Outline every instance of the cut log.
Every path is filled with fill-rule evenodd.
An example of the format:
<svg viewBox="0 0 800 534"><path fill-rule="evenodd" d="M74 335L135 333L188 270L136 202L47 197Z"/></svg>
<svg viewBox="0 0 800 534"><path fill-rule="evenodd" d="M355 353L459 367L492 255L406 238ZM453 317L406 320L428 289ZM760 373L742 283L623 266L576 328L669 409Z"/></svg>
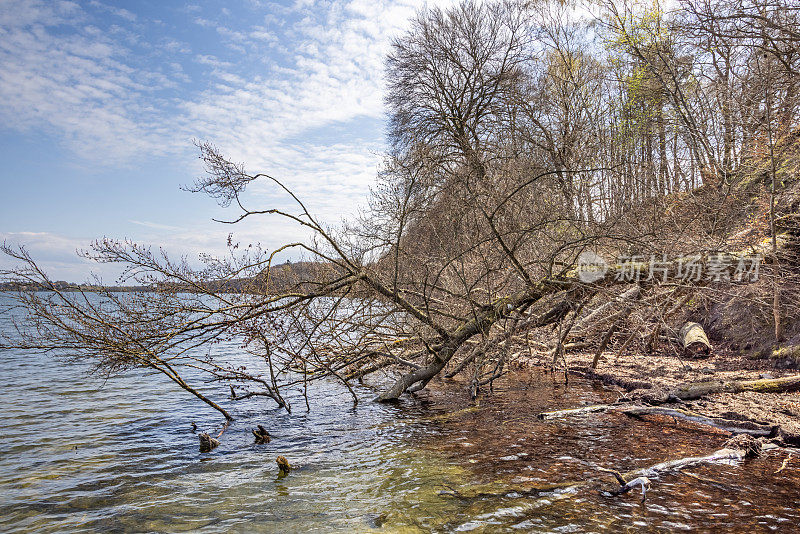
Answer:
<svg viewBox="0 0 800 534"><path fill-rule="evenodd" d="M681 327L679 334L679 338L682 344L684 353L687 357L699 358L708 356L712 349L705 332L700 324L693 322L688 322Z"/></svg>

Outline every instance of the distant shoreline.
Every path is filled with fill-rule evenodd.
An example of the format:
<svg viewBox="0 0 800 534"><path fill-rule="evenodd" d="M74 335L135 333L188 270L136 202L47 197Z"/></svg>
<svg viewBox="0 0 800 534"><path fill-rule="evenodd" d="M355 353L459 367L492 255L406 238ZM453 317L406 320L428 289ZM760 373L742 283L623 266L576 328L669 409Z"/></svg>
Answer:
<svg viewBox="0 0 800 534"><path fill-rule="evenodd" d="M53 287L59 291L71 292L88 291L134 292L143 292L152 291L154 288L147 286L106 286L87 284L79 284L61 281L53 282ZM22 291L27 292L50 291L54 288L35 283L13 282L0 283L0 292L17 292Z"/></svg>

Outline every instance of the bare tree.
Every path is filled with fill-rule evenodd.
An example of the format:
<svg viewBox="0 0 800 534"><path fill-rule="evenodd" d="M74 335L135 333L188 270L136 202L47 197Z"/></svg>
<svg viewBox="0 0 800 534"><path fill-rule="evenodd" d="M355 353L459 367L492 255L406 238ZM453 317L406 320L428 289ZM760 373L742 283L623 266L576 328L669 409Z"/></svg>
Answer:
<svg viewBox="0 0 800 534"><path fill-rule="evenodd" d="M226 258L206 258L200 267L129 242L97 241L87 258L125 266L123 281L151 288L145 293L65 292L52 282L24 249L2 248L22 265L2 277L36 284L47 292L21 292L16 297L27 313L0 346L48 351L91 362L98 372L109 374L136 367L156 370L230 419L230 412L198 389L198 380L229 382L234 399L262 396L289 410L284 391L323 379L342 381L359 401L351 382L383 370L394 380L378 398L386 402L423 388L438 374L468 374L473 396L509 369L510 345L533 329L555 328L541 337L555 367L577 343L609 345L614 335L627 336L621 350L638 337L643 347L655 346L690 289L649 276L637 292L615 283L621 268L616 257L681 256L746 248L758 238L733 239L743 220L752 214L744 179L769 165L773 194L787 171L796 137L794 57L788 47L795 33L782 15L747 10L740 17L731 5L721 19L709 19L707 5L694 3L672 14L656 8L642 13L627 3L603 3L602 25L574 16L562 3L463 2L447 10L425 9L413 19L410 31L394 42L386 67L391 146L364 214L342 227L330 227L317 219L283 182L228 160L210 143L197 144L207 172L192 188L237 211L227 225L255 217L276 217L305 229L312 238L269 251L232 244ZM254 180L267 181L294 201L291 208L252 207L245 191ZM608 275L588 284L577 275L578 258L589 250L611 261ZM759 65L781 73L766 92L743 81ZM245 352L232 360L213 351L215 342L236 339ZM275 257L291 250L304 259L290 266L274 264ZM749 52L732 41L735 31L754 42ZM755 21L761 24L760 38L752 33ZM763 109L769 116L764 123L756 120ZM756 148L769 146L769 159Z"/></svg>

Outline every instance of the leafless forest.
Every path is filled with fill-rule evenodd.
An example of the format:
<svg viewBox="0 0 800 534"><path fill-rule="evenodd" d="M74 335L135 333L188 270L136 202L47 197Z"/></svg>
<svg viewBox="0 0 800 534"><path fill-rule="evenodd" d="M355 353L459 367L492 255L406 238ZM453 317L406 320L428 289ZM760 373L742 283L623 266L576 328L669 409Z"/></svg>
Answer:
<svg viewBox="0 0 800 534"><path fill-rule="evenodd" d="M3 274L3 282L36 282L51 292L18 292L17 303L28 311L15 336L0 342L90 361L98 373L110 375L134 368L154 369L231 419L238 399L260 396L291 411L282 391L300 387L313 396L313 381L333 378L348 386L376 375L389 384L378 398L386 402L427 387L432 379L458 377L474 397L491 393L492 382L523 360L534 356L566 375L576 351L594 356L583 372L615 376L614 353L687 355L687 349L721 350L794 366L800 361L797 299L800 187L797 168L800 163L800 6L792 0L684 0L669 4L604 1L575 4L548 2L463 2L448 10L431 9L418 13L407 33L396 38L385 64L389 146L366 209L359 218L335 227L319 219L291 191L292 178L257 173L229 160L210 142L197 142L207 173L190 188L230 207L230 225L247 218L281 219L307 229L310 239L268 251L231 243L228 258L206 259L202 267L126 241L100 240L85 255L99 262L125 266L124 284L151 287L150 292L61 291L24 249L3 248L21 267ZM255 180L268 182L295 200L291 210L251 205L245 189ZM215 341L239 338L250 354L248 362L230 362L214 352ZM207 398L187 376L231 384L232 399ZM587 255L607 261L607 270L587 279L580 267ZM703 339L687 339L686 321L699 323ZM303 259L292 266L272 261L286 252ZM697 271L686 277L690 257Z"/></svg>

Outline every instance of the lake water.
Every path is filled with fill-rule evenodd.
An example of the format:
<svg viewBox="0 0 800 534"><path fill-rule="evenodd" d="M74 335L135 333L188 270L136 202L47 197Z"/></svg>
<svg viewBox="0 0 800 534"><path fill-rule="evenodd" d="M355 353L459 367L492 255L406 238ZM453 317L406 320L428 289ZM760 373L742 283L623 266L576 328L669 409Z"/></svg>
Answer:
<svg viewBox="0 0 800 534"><path fill-rule="evenodd" d="M136 371L107 381L87 377L85 366L35 354L0 351L4 416L0 460L0 532L429 532L553 532L796 531L800 518L800 458L793 459L785 471L774 475L786 454L773 452L738 465L704 465L687 470L703 480L679 473L666 475L655 483L643 505L635 493L614 498L601 495L598 484L576 491L553 489L527 490L547 484L598 477L597 466L628 470L683 456L708 453L718 448L726 438L671 423L641 423L615 414L599 414L551 423L536 421L536 412L613 400L613 393L581 381L524 370L496 383L495 392L475 406L459 383L439 384L432 390L392 405L369 402L376 392L367 385L356 388L363 400L355 409L348 391L333 383L313 388L310 412L296 393L290 415L264 400L228 401L225 386L207 386L204 391L231 406L237 418L223 435L218 449L200 454L192 421L202 430L218 431L222 422L219 415L157 374ZM275 458L281 454L300 467L285 478L278 478ZM275 437L268 445L255 445L250 430L260 423ZM441 493L453 489L471 498L460 499ZM0 328L8 328L8 316L0 317ZM236 345L219 347L234 354Z"/></svg>

